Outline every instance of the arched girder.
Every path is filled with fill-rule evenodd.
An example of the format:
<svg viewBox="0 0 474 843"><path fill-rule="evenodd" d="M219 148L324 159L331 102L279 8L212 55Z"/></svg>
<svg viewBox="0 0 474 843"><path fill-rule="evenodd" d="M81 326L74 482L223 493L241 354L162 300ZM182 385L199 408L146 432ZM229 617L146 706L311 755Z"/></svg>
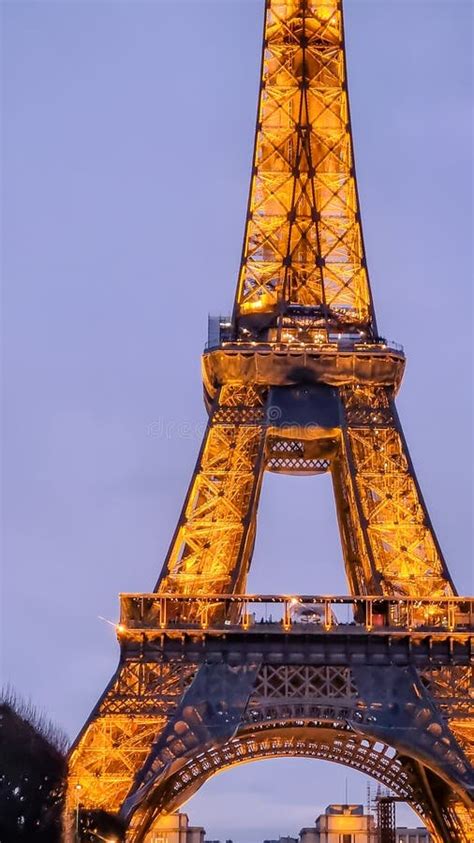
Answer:
<svg viewBox="0 0 474 843"><path fill-rule="evenodd" d="M408 803L436 835L435 829L431 821L430 810L426 797L419 785L415 768L411 759L400 755L394 748L373 738L357 733L341 721L332 723L321 721L296 721L291 723L275 722L244 726L229 740L221 745L204 748L198 751L156 788L152 791L131 822L126 841L141 843L155 821L163 813L178 809L194 795L206 781L221 772L235 766L269 758L303 757L330 761L350 767L373 778L391 790Z"/></svg>

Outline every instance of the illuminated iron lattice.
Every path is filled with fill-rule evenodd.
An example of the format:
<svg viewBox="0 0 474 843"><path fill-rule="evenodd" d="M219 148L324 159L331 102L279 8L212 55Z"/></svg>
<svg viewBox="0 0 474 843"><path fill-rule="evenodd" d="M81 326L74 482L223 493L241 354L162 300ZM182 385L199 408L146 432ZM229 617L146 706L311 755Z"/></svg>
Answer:
<svg viewBox="0 0 474 843"><path fill-rule="evenodd" d="M280 302L321 308L327 318L370 326L372 321L371 300L363 246L353 160L342 36L342 13L335 2L272 2L268 4L262 67L262 78L252 181L243 257L236 302L239 314L276 311Z"/></svg>
<svg viewBox="0 0 474 843"><path fill-rule="evenodd" d="M74 840L74 819L101 809L122 819L127 841L141 842L160 813L179 807L210 776L234 763L272 756L303 756L333 760L367 773L407 801L424 817L437 842L472 843L474 696L470 661L470 630L448 601L456 594L420 492L394 404L404 367L403 351L378 336L365 257L356 184L346 78L342 7L338 0L267 0L256 138L243 252L232 319L221 322L203 356L203 379L209 422L184 504L155 592L158 604L155 629L128 615L118 630L121 647L120 665L70 752L65 839ZM365 618L366 644L360 651L360 607L348 629L284 624L270 635L249 623L240 603L226 603L225 595L243 595L253 550L263 471L298 474L331 472L347 580L352 595L380 597L377 628ZM177 596L194 598L180 605ZM316 655L311 640L322 644ZM387 609L383 598L396 598Z"/></svg>

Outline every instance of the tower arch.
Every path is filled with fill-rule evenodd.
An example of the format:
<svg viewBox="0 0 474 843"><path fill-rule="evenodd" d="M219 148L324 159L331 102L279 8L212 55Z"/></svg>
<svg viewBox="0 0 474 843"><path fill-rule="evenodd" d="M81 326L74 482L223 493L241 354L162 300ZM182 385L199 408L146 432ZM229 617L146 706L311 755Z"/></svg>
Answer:
<svg viewBox="0 0 474 843"><path fill-rule="evenodd" d="M395 748L374 738L354 732L342 722L300 722L291 724L280 722L267 723L257 727L248 725L222 745L204 748L185 761L178 771L173 772L161 786L151 791L130 824L129 836L133 843L141 843L159 816L181 808L208 781L221 773L234 767L270 758L275 759L302 758L327 761L345 766L368 776L388 788L409 805L435 834L435 830L430 821L430 810L422 790L418 787L416 767L411 759L397 752Z"/></svg>

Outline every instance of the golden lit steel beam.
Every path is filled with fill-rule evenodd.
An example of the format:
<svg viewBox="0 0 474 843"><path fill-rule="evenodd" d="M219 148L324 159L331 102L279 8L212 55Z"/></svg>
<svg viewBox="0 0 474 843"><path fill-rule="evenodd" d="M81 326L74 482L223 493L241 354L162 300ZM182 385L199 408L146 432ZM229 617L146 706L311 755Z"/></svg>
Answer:
<svg viewBox="0 0 474 843"><path fill-rule="evenodd" d="M262 391L251 387L223 386L216 397L203 443L180 518L157 587L158 592L198 596L205 593L229 593L243 587L253 548L256 513L262 477L265 436L265 397ZM195 606L190 606L190 612L202 611L197 601Z"/></svg>
<svg viewBox="0 0 474 843"><path fill-rule="evenodd" d="M74 745L69 757L69 763L65 811L69 826L80 806L93 810L117 811L130 787L137 770L143 765L153 741L165 725L196 670L194 665L183 665L181 661L176 662L160 660L150 663L139 660L127 660L120 664L115 674Z"/></svg>
<svg viewBox="0 0 474 843"><path fill-rule="evenodd" d="M436 598L454 594L454 588L419 488L402 433L390 390L358 387L341 389L341 397L344 408L341 454L334 466L334 478L339 520L349 582L356 593L366 593L425 598Z"/></svg>
<svg viewBox="0 0 474 843"><path fill-rule="evenodd" d="M323 324L334 329L343 324L374 331L375 322L364 249L355 176L345 65L342 9L338 0L267 0L256 135L246 228L234 314L238 327L240 318L261 313L278 314L289 304L319 308Z"/></svg>

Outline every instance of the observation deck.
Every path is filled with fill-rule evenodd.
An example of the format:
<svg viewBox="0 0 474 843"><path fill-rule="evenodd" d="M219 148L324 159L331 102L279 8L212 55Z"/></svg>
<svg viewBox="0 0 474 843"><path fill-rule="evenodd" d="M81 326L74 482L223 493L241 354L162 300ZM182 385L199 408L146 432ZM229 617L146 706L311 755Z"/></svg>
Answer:
<svg viewBox="0 0 474 843"><path fill-rule="evenodd" d="M401 345L380 337L368 338L361 332L344 332L308 331L304 339L300 338L299 329L281 331L278 337L269 330L267 338L257 340L248 338L233 339L230 335L230 321L212 318L209 324L209 338L202 357L203 382L207 394L212 398L221 385L288 386L304 383L324 384L334 387L354 385L389 386L397 392L403 376L405 365L405 355Z"/></svg>
<svg viewBox="0 0 474 843"><path fill-rule="evenodd" d="M213 631L217 634L233 631L298 632L312 633L350 627L356 634L361 631L375 633L389 631L394 634L415 631L428 633L432 635L451 633L465 635L474 631L474 598L454 596L432 599L403 598L382 596L272 595L210 594L196 596L153 593L125 593L120 595L121 613L117 629L119 633L174 631L196 633L205 630Z"/></svg>
<svg viewBox="0 0 474 843"><path fill-rule="evenodd" d="M126 593L120 595L121 606L120 621L116 629L122 649L129 657L160 652L198 662L213 656L237 663L257 656L277 663L305 658L314 663L445 664L470 665L474 659L474 598L450 597L433 600L376 596L254 595L204 595L196 597L173 594Z"/></svg>

